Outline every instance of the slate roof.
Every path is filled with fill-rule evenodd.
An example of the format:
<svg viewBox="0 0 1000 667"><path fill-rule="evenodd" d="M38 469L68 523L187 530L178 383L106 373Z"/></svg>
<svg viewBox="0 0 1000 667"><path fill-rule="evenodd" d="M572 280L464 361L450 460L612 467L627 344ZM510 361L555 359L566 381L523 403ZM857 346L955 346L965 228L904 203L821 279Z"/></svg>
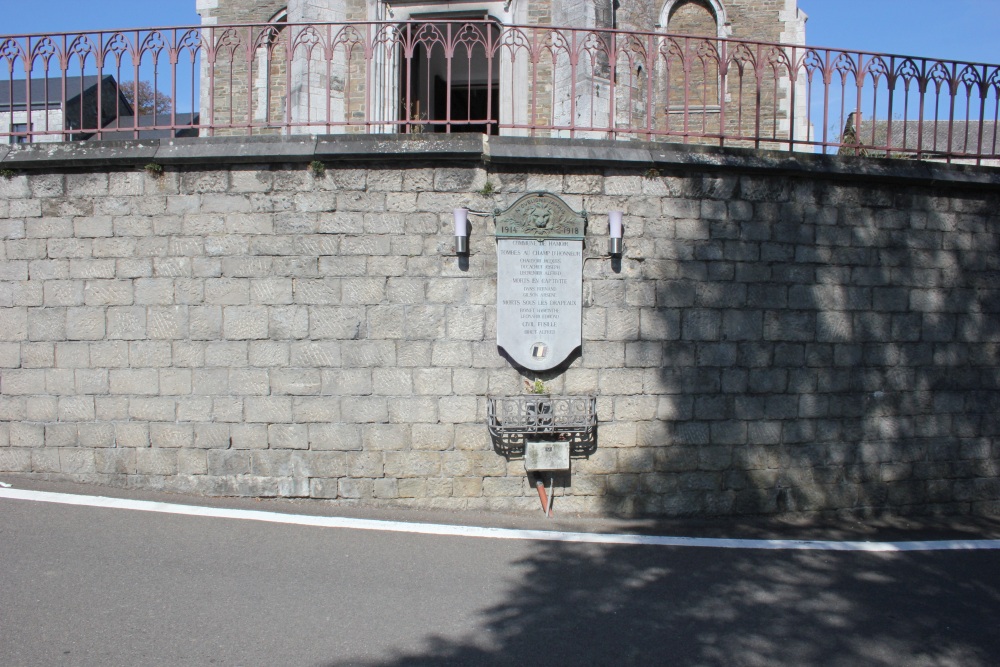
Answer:
<svg viewBox="0 0 1000 667"><path fill-rule="evenodd" d="M137 124L134 116L122 116L110 122L102 128L100 140L130 140L135 139L134 126L139 125L139 139L157 139L179 137L198 137L198 130L193 128L176 130L176 133L165 129L140 129L158 126L170 126L172 116L168 113L153 115L139 115ZM176 125L198 125L200 121L200 113L185 113L175 113ZM98 136L94 135L90 140L98 140Z"/></svg>
<svg viewBox="0 0 1000 667"><path fill-rule="evenodd" d="M63 89L63 82L62 78L31 79L31 100L33 108L59 107L62 103ZM0 112L9 107L23 108L27 102L25 79L15 79L13 80L0 80ZM97 86L99 79L95 74L82 77L76 76L67 76L65 80L66 84L66 102L80 96L81 90L88 91ZM114 77L110 75L105 75L102 80L114 83Z"/></svg>
<svg viewBox="0 0 1000 667"><path fill-rule="evenodd" d="M946 121L935 122L931 119L924 119L923 123L913 120L893 120L891 124L891 139L889 135L890 122L886 120L862 121L857 129L857 137L861 144L867 146L889 147L894 150L916 151L918 147L931 158L936 153L968 154L973 155L979 154L992 155L1000 151L1000 123L993 121L971 121L957 120L950 124ZM855 130L852 112L844 131L843 142L852 144ZM867 149L867 155L874 157L885 156L885 151ZM841 149L841 153L853 153L852 149L846 147ZM982 144L980 147L980 130L982 130Z"/></svg>

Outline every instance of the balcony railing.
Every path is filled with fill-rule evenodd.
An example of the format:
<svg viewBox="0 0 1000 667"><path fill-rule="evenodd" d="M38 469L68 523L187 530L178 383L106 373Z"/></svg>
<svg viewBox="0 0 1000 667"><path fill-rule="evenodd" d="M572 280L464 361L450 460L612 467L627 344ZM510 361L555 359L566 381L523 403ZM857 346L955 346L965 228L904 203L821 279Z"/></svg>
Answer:
<svg viewBox="0 0 1000 667"><path fill-rule="evenodd" d="M792 45L626 31L502 25L491 21L435 21L236 25L0 37L0 77L5 65L8 81L0 81L0 143L186 136L289 134L476 132L506 135L658 141L983 163L999 159L1000 66ZM144 105L136 101L146 83L153 93Z"/></svg>

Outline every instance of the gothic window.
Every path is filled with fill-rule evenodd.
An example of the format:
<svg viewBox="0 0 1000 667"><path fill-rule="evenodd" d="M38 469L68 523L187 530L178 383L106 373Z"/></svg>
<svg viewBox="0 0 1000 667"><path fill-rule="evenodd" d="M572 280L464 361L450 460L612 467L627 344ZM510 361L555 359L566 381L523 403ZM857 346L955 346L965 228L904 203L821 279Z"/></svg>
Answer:
<svg viewBox="0 0 1000 667"><path fill-rule="evenodd" d="M267 126L279 125L285 121L287 98L286 71L288 63L286 38L283 34L287 20L287 8L283 8L272 16L262 34L256 55L254 120Z"/></svg>
<svg viewBox="0 0 1000 667"><path fill-rule="evenodd" d="M723 7L718 0L668 0L661 16L661 27L669 36L660 54L666 61L669 83L669 113L711 113L719 111L721 83L718 38L726 34L727 26Z"/></svg>
<svg viewBox="0 0 1000 667"><path fill-rule="evenodd" d="M675 5L668 21L667 32L674 34L679 34L702 37L715 37L718 33L718 25L714 14L708 5L697 0L690 0Z"/></svg>

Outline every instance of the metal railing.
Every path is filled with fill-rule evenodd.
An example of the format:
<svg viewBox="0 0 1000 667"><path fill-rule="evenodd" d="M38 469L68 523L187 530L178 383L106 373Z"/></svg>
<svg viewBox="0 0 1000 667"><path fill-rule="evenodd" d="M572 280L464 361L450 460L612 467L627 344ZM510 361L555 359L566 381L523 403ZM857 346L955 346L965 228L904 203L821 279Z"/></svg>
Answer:
<svg viewBox="0 0 1000 667"><path fill-rule="evenodd" d="M476 132L505 135L629 139L984 163L999 159L1000 66L792 45L626 31L502 25L491 21L432 21L210 26L0 37L0 101L0 143L12 143L185 135ZM142 101L144 87L153 93Z"/></svg>

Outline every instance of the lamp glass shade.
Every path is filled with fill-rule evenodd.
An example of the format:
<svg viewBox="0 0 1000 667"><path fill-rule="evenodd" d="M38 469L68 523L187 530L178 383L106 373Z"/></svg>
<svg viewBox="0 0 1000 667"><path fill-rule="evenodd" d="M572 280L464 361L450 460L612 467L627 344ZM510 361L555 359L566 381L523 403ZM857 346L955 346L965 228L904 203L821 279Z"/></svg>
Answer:
<svg viewBox="0 0 1000 667"><path fill-rule="evenodd" d="M468 219L468 209L464 208L456 208L454 211L454 233L456 237L468 237L468 229L467 225Z"/></svg>
<svg viewBox="0 0 1000 667"><path fill-rule="evenodd" d="M620 239L623 235L623 211L609 211L609 225L610 237Z"/></svg>

